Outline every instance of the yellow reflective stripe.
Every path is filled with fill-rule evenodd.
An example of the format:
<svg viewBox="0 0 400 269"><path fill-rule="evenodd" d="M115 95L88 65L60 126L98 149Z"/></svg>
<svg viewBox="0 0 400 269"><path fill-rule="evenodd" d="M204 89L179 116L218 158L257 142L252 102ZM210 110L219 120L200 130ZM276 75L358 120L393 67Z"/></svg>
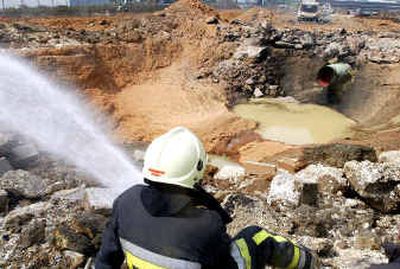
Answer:
<svg viewBox="0 0 400 269"><path fill-rule="evenodd" d="M253 236L252 238L256 245L259 245L265 240L272 235L270 234L264 230L262 230L260 231Z"/></svg>
<svg viewBox="0 0 400 269"><path fill-rule="evenodd" d="M271 234L264 230L260 230L262 231L257 232L252 238L256 245L260 245L263 241L270 237L272 237L275 241L279 243L285 242L289 241L287 239L281 236L275 236Z"/></svg>
<svg viewBox="0 0 400 269"><path fill-rule="evenodd" d="M276 242L281 243L287 242L291 242L294 248L294 253L291 262L287 268L288 269L294 269L298 266L300 258L300 251L298 247L293 243L286 238L281 236L276 236L271 234L264 230L260 230L262 231L257 232L252 238L256 245L259 245L267 239L269 238L273 238Z"/></svg>
<svg viewBox="0 0 400 269"><path fill-rule="evenodd" d="M235 241L236 244L239 248L241 255L245 261L246 269L251 269L251 258L248 247L245 241L246 240L242 238Z"/></svg>
<svg viewBox="0 0 400 269"><path fill-rule="evenodd" d="M125 254L128 268L131 269L135 268L144 269L166 269L166 268L155 265L145 260L139 258L131 254L130 252L126 251Z"/></svg>
<svg viewBox="0 0 400 269"><path fill-rule="evenodd" d="M296 269L298 266L300 258L300 252L299 247L293 244L294 248L294 254L291 262L287 268L288 269Z"/></svg>
<svg viewBox="0 0 400 269"><path fill-rule="evenodd" d="M290 241L286 238L281 236L273 236L274 240L278 242L279 243L287 242Z"/></svg>

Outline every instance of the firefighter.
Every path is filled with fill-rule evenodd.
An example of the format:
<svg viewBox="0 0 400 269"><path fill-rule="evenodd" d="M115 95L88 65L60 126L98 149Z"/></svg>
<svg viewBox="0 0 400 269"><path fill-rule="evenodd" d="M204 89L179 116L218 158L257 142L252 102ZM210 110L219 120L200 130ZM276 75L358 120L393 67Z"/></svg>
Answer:
<svg viewBox="0 0 400 269"><path fill-rule="evenodd" d="M193 269L209 268L228 269L262 269L268 264L281 268L317 268L316 259L309 250L295 244L283 237L274 235L257 226L248 227L231 240L226 231L226 225L231 221L230 217L213 197L202 189L200 185L207 161L207 156L202 143L191 131L182 127L178 127L157 138L149 146L145 155L143 174L146 185L135 185L119 196L114 202L112 216L103 234L102 245L96 259L96 269L120 268L125 261L129 268L152 269L160 268Z"/></svg>

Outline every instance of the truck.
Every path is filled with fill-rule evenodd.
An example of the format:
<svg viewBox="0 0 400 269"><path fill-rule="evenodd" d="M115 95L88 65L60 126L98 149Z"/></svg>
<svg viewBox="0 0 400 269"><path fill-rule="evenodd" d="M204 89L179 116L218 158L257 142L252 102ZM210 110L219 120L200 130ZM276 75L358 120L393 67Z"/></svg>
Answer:
<svg viewBox="0 0 400 269"><path fill-rule="evenodd" d="M321 7L319 3L315 1L311 0L308 0L304 1L300 1L297 13L297 17L298 21L311 21L320 22L322 18L321 9Z"/></svg>

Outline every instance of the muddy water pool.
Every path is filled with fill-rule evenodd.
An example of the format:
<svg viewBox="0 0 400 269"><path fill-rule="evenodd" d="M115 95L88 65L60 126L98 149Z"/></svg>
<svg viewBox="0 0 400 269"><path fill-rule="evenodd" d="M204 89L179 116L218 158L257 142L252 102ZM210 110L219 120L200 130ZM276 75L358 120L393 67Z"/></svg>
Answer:
<svg viewBox="0 0 400 269"><path fill-rule="evenodd" d="M311 104L302 104L287 98L263 98L261 99L253 99L246 103L236 105L233 110L235 113L243 118L256 121L259 125L257 131L261 134L264 139L274 140L296 145L318 143L325 143L336 139L348 137L352 135L352 128L357 123L342 114L328 107Z"/></svg>

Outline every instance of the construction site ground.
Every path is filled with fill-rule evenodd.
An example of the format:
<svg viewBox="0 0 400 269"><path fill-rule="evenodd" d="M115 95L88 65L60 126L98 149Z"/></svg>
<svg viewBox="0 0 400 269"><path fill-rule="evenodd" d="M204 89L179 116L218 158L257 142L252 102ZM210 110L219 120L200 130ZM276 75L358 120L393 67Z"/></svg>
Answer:
<svg viewBox="0 0 400 269"><path fill-rule="evenodd" d="M311 236L311 246L318 250L327 268L367 268L368 262L362 267L353 267L356 261L382 262L386 260L376 241L380 237L396 238L397 233L393 227L400 224L396 209L381 204L393 199L393 195L383 202L375 196L361 197L348 190L348 186L334 187L335 192L319 197L320 204L317 211L306 205L283 208L272 202L266 205L271 180L277 176L287 178L288 183L309 174L299 174L306 166L309 172L325 178L354 178L370 166L384 165L376 162L378 154L390 150L400 150L400 44L400 24L390 20L333 14L331 22L324 24L298 22L295 13L260 8L225 10L216 10L196 0L181 0L163 10L147 14L124 13L111 16L0 18L0 41L4 50L22 57L48 76L83 98L112 120L112 133L115 139L127 147L139 141L145 144L176 125L190 127L204 142L208 153L223 156L240 163L246 168L246 175L231 178L227 181L219 180L215 169L211 166L206 181L215 196L236 214L229 232L233 233L245 225L257 223L295 238ZM257 131L258 123L238 116L231 108L258 96L265 97L292 97L300 102L323 104L341 113L356 123L351 136L330 141L324 145L296 145L265 139ZM328 62L347 62L356 72L339 105L321 103L321 90L314 80L318 69ZM21 250L8 250L12 254L5 263L12 268L20 268L25 263L22 259L32 262L32 268L81 268L65 266L69 261L55 258L69 248L48 242ZM61 208L65 214L74 219L87 209L67 204ZM51 234L63 244L73 237L57 226ZM354 172L352 164L345 168L345 163L352 160L373 162ZM384 166L379 172L389 170L382 178L397 172ZM69 221L54 216L54 223L63 224ZM16 238L21 232L21 228L14 232ZM58 204L51 207L57 213ZM84 255L86 261L93 253Z"/></svg>

